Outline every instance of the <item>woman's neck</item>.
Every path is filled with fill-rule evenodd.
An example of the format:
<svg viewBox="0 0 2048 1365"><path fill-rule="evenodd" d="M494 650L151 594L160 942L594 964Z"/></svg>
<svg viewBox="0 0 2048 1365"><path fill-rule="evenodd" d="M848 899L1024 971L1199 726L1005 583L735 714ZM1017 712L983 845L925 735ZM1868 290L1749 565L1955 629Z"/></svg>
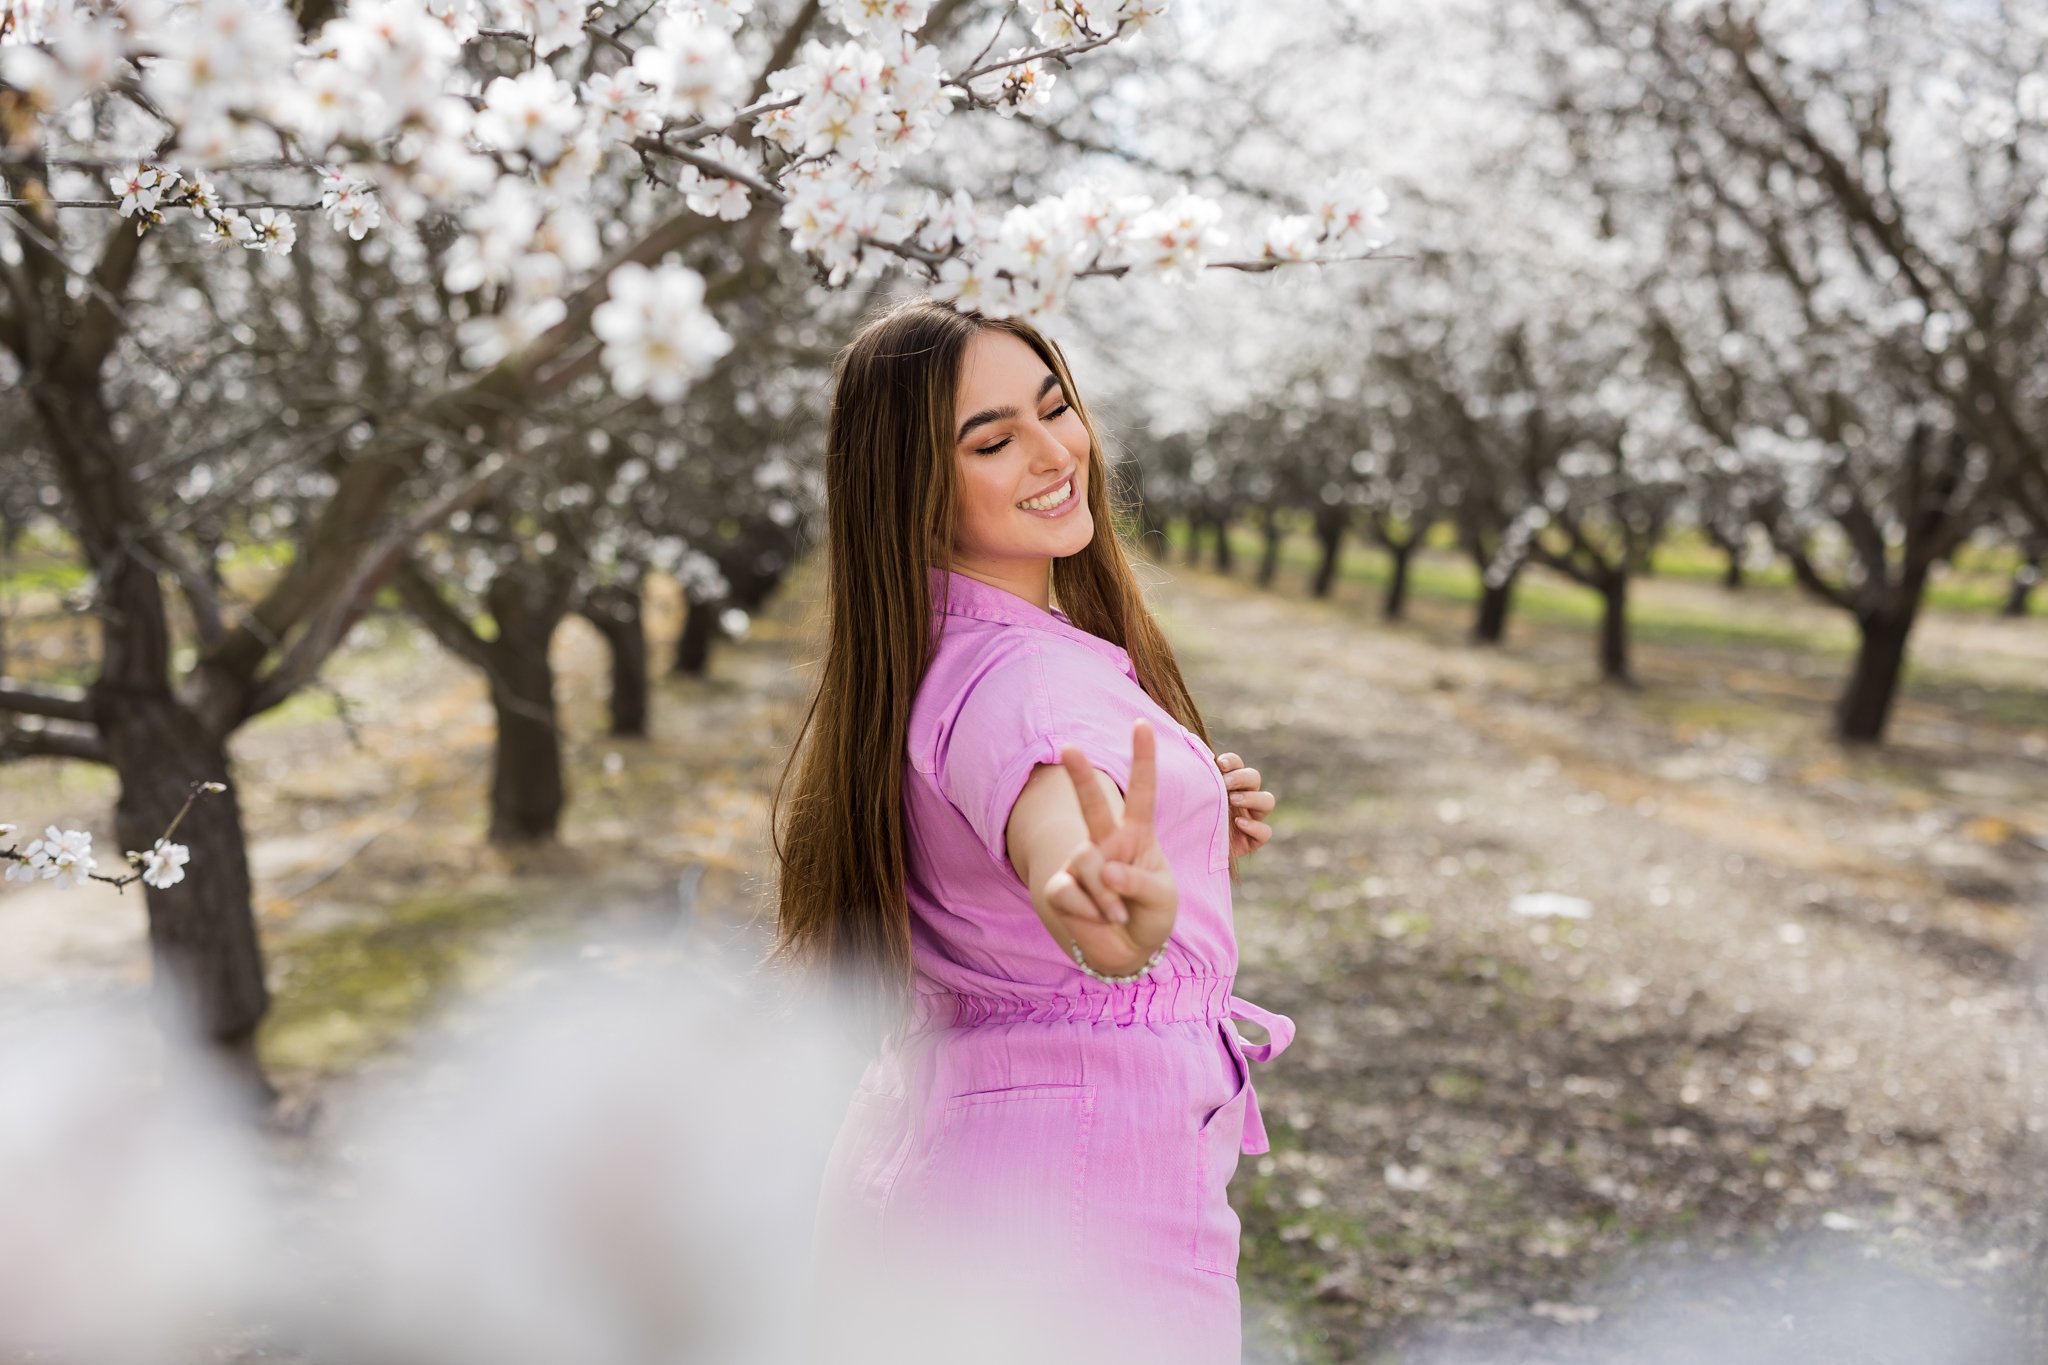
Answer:
<svg viewBox="0 0 2048 1365"><path fill-rule="evenodd" d="M950 571L1013 594L1046 611L1050 611L1052 564L1051 558L1030 558L993 561L980 561L957 557L948 567Z"/></svg>

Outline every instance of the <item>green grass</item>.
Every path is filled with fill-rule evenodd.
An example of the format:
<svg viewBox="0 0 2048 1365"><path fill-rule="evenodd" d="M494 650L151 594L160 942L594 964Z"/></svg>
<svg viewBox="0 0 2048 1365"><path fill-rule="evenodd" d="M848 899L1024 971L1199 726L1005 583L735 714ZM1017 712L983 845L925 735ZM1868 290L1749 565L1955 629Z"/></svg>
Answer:
<svg viewBox="0 0 2048 1365"><path fill-rule="evenodd" d="M1670 645L1705 645L1726 648L1761 647L1846 656L1854 646L1853 632L1846 619L1823 634L1804 627L1741 619L1652 600L1639 594L1629 602L1630 632L1639 640ZM1518 579L1511 619L1591 631L1600 619L1601 601L1593 592L1534 567ZM1432 547L1411 560L1409 585L1412 598L1469 607L1476 606L1481 591L1478 571L1467 558ZM1340 562L1339 578L1346 582L1383 590L1391 573L1390 561L1383 552L1351 545ZM1320 558L1318 547L1303 539L1290 539L1281 546L1279 571L1299 582L1314 574ZM1232 545L1244 573L1256 562L1262 546L1256 532L1233 532ZM1172 554L1175 563L1184 559L1184 537L1175 537Z"/></svg>
<svg viewBox="0 0 2048 1365"><path fill-rule="evenodd" d="M1673 603L1638 590L1628 604L1632 637L1662 645L1779 649L1843 660L1853 653L1857 637L1846 614L1833 613L1826 626L1797 625ZM1993 616L2005 604L2006 578L2016 557L2011 548L1972 547L1967 572L1955 569L1929 586L1928 606L1930 610ZM1587 630L1597 628L1602 606L1596 593L1534 565L1518 580L1512 616L1515 620ZM1450 526L1438 526L1410 565L1409 591L1413 599L1473 608L1481 595L1477 568L1454 545ZM1675 534L1656 556L1654 577L1687 582L1720 582L1720 555L1693 532ZM1392 573L1387 553L1354 540L1347 542L1338 573L1343 582L1383 591ZM1313 575L1320 561L1319 547L1305 534L1291 534L1281 546L1278 571L1300 585ZM1748 575L1745 601L1768 601L1780 595L1806 600L1782 563ZM1249 575L1261 556L1263 536L1253 527L1232 530L1231 541L1241 575ZM1185 523L1175 523L1169 530L1169 561L1185 563ZM2034 595L2031 615L2048 615L2048 588Z"/></svg>
<svg viewBox="0 0 2048 1365"><path fill-rule="evenodd" d="M343 1073L409 1035L455 979L485 930L506 922L519 913L519 903L505 892L432 892L398 903L361 920L310 933L280 935L272 956L274 1002L261 1027L260 1046L266 1066Z"/></svg>

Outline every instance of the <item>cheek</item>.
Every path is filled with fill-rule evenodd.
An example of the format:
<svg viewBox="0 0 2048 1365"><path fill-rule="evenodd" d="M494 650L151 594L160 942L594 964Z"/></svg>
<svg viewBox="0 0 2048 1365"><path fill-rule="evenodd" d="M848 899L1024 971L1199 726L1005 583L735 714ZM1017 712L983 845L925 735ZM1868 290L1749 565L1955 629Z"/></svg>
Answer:
<svg viewBox="0 0 2048 1365"><path fill-rule="evenodd" d="M970 524L988 524L997 520L1008 510L1011 481L997 469L992 459L962 467L960 482L963 495L963 519Z"/></svg>

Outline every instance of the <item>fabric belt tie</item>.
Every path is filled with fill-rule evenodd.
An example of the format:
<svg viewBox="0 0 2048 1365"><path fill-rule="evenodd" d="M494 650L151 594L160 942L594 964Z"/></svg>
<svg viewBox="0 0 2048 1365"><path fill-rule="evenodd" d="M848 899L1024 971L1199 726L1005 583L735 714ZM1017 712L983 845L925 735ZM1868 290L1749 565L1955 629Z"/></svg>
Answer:
<svg viewBox="0 0 2048 1365"><path fill-rule="evenodd" d="M1285 1050L1295 1036L1295 1026L1291 1018L1263 1008L1232 994L1229 998L1229 1019L1258 1023L1267 1030L1269 1041L1265 1043L1251 1043L1238 1039L1238 1046L1247 1061L1268 1062ZM1243 1139L1240 1150L1242 1154L1264 1154L1270 1150L1270 1144L1255 1090L1250 1081L1250 1069L1246 1068L1247 1101Z"/></svg>

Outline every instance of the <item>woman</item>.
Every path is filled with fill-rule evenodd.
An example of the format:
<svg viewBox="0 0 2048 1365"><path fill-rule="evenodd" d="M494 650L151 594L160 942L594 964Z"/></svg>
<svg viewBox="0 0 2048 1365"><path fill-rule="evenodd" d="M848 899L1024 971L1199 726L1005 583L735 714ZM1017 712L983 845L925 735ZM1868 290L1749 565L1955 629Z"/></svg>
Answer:
<svg viewBox="0 0 2048 1365"><path fill-rule="evenodd" d="M821 968L880 1043L833 1148L818 1216L825 1280L902 1251L966 1284L996 1282L1017 1323L1084 1296L1175 1361L1239 1360L1238 1223L1225 1191L1240 1154L1268 1150L1246 1062L1278 1055L1293 1024L1231 994L1237 959L1230 900L1236 858L1265 844L1274 797L1234 754L1217 755L1113 529L1105 457L1058 347L1024 323L983 318L919 299L871 320L838 358L826 456L829 635L819 684L776 798L779 918L775 959ZM1259 1021L1270 1041L1247 1046L1231 1020Z"/></svg>

